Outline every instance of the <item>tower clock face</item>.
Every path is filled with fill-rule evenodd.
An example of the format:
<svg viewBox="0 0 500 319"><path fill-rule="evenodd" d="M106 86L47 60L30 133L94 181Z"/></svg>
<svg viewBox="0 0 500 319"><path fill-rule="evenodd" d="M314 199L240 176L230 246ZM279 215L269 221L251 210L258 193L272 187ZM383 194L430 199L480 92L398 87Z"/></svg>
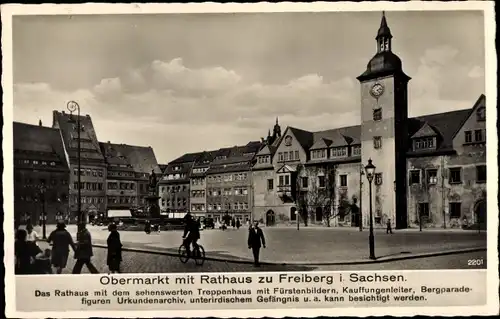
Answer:
<svg viewBox="0 0 500 319"><path fill-rule="evenodd" d="M377 98L381 96L384 92L384 87L383 85L379 83L375 83L372 87L370 91L370 93L373 97Z"/></svg>

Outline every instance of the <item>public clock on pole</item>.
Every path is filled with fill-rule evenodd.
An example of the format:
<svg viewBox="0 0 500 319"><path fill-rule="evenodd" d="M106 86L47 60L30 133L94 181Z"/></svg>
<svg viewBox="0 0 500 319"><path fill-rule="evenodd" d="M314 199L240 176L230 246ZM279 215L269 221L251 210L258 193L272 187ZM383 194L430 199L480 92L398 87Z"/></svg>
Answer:
<svg viewBox="0 0 500 319"><path fill-rule="evenodd" d="M384 87L383 85L379 83L375 83L372 87L370 91L370 94L375 98L379 98L384 92Z"/></svg>

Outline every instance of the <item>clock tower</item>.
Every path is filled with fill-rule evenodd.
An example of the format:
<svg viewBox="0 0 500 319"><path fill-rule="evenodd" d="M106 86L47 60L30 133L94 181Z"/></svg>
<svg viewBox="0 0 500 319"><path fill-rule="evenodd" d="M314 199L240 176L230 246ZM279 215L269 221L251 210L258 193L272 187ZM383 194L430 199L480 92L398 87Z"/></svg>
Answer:
<svg viewBox="0 0 500 319"><path fill-rule="evenodd" d="M376 37L377 51L367 65L366 71L358 77L361 87L361 144L362 164L366 165L370 157L376 167L375 175L372 184L372 201L374 224L380 223L385 226L389 218L392 225L399 229L406 228L408 224L407 215L407 169L406 152L408 148L408 135L407 131L408 113L407 88L410 78L403 72L401 60L392 51L392 36L383 11L380 27ZM370 200L368 182L365 177L362 188L363 206L362 216L364 227L369 225L369 206Z"/></svg>

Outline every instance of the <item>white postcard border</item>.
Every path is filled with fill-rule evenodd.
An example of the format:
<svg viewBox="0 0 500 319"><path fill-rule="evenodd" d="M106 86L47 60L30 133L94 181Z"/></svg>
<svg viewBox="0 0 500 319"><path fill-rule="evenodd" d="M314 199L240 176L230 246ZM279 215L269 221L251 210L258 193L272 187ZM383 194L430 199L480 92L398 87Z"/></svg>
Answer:
<svg viewBox="0 0 500 319"><path fill-rule="evenodd" d="M34 5L18 5L14 4L2 5L2 42L3 64L2 84L4 91L4 109L3 145L4 171L3 177L4 215L4 238L15 238L11 222L13 215L13 188L7 186L13 183L13 146L12 131L13 109L13 82L12 57L12 15L111 14L209 13L236 12L278 12L357 11L400 11L409 10L413 11L426 10L442 11L465 10L480 10L484 12L485 30L485 46L486 62L485 73L487 104L487 153L488 175L487 190L489 194L498 194L497 139L496 123L497 117L495 103L497 99L497 67L495 45L495 20L494 3L490 1L444 2L428 2L413 1L409 2L371 2L349 3L345 2L331 3L318 2L312 3L276 3L234 4L207 3L175 4L96 4L56 5L52 4ZM419 308L404 307L398 308L358 308L344 309L328 308L324 309L240 310L213 310L205 311L120 312L116 311L104 312L63 312L23 313L15 311L15 279L13 265L13 240L4 242L4 248L6 314L10 317L86 317L98 316L121 317L156 317L160 316L177 317L206 317L207 315L217 317L255 317L268 316L273 317L296 316L306 317L325 316L356 316L360 317L385 315L390 314L394 316L415 315L476 315L497 313L499 308L498 291L498 268L497 241L498 237L497 198L490 195L487 202L489 212L492 218L488 218L488 250L487 255L488 305L475 307ZM434 270L442 272L448 272L453 270ZM424 273L424 270L411 270Z"/></svg>

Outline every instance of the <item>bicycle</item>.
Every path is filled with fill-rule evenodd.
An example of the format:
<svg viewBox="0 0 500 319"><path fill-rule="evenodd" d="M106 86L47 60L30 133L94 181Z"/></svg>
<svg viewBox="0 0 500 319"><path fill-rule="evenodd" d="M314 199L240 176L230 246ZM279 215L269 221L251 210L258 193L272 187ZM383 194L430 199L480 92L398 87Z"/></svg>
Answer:
<svg viewBox="0 0 500 319"><path fill-rule="evenodd" d="M187 263L190 258L194 259L195 263L199 266L203 265L203 264L205 260L205 251L202 245L198 244L196 244L194 248L191 251L191 255L189 255L185 245L182 243L179 248L178 250L179 254L179 258L182 263Z"/></svg>

